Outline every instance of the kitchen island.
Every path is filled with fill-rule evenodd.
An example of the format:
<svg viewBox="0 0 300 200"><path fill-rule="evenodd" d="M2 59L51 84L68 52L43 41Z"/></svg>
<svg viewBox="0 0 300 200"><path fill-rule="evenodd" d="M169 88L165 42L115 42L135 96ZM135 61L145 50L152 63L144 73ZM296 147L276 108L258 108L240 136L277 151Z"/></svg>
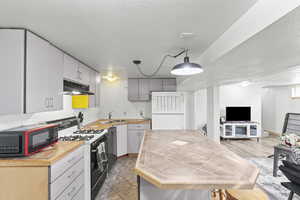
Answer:
<svg viewBox="0 0 300 200"><path fill-rule="evenodd" d="M139 200L146 200L156 199L165 200L188 200L211 199L211 190L216 189L252 189L254 186L259 173L257 167L232 152L225 147L216 143L207 137L203 136L197 131L158 130L154 131L145 131L144 137L135 167L135 172L138 176Z"/></svg>

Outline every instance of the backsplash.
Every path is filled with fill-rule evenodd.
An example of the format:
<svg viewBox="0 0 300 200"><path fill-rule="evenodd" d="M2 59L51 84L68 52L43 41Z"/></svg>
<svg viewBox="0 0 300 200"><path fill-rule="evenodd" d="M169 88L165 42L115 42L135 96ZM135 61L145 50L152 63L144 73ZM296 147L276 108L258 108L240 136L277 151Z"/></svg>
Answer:
<svg viewBox="0 0 300 200"><path fill-rule="evenodd" d="M143 112L144 117L151 118L151 101L145 102L134 102L128 101L128 80L119 80L112 83L106 81L102 81L101 84L100 108L101 108L100 114L101 118L107 118L109 112L112 112L112 118L143 118L140 116L140 112Z"/></svg>
<svg viewBox="0 0 300 200"><path fill-rule="evenodd" d="M69 117L76 115L81 111L84 115L84 119L83 124L86 124L99 118L99 108L81 109L72 110L72 101L71 96L67 96L65 95L63 99L63 103L64 107L63 110L57 111L45 112L30 114L12 115L8 115L0 116L0 130L4 130L10 128L22 125L34 124L37 123L52 120Z"/></svg>

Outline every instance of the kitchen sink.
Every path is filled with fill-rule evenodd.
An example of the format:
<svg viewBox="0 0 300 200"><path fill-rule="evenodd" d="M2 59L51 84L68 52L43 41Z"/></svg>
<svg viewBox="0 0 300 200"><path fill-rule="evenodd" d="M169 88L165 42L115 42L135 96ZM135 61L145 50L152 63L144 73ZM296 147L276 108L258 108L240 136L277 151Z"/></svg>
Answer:
<svg viewBox="0 0 300 200"><path fill-rule="evenodd" d="M125 122L127 120L111 120L114 122Z"/></svg>
<svg viewBox="0 0 300 200"><path fill-rule="evenodd" d="M106 121L101 121L98 123L105 124L116 123L120 122L124 122L127 120L110 120Z"/></svg>

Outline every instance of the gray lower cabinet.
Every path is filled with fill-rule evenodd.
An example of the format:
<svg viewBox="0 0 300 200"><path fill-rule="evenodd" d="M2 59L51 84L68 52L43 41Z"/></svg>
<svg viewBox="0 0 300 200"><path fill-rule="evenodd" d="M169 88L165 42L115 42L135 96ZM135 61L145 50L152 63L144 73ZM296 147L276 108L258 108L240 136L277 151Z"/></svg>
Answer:
<svg viewBox="0 0 300 200"><path fill-rule="evenodd" d="M128 153L138 153L139 151L140 146L141 142L141 138L142 138L144 134L144 130L128 130L128 143L127 145L128 149Z"/></svg>
<svg viewBox="0 0 300 200"><path fill-rule="evenodd" d="M129 154L132 153L139 153L140 146L142 142L145 130L151 129L150 128L150 124L128 124L127 129L127 149Z"/></svg>
<svg viewBox="0 0 300 200"><path fill-rule="evenodd" d="M0 69L1 67L0 76L0 91L2 91L2 97L0 103L0 114L19 114L23 113L24 81L24 38L25 30L18 30L0 29Z"/></svg>
<svg viewBox="0 0 300 200"><path fill-rule="evenodd" d="M176 91L176 79L174 78L158 78L154 79L142 78L129 78L128 81L128 100L131 101L150 101L151 99L151 92L159 92L164 91L169 92Z"/></svg>
<svg viewBox="0 0 300 200"><path fill-rule="evenodd" d="M84 150L84 146L82 146L77 149L65 157L54 164L50 166L50 187L49 185L50 193L50 200L68 200L79 199L83 200L85 195L85 175Z"/></svg>
<svg viewBox="0 0 300 200"><path fill-rule="evenodd" d="M63 105L63 53L59 50L46 41L31 33L32 32L27 32L26 69L26 113L32 113L46 111L58 110L62 109Z"/></svg>

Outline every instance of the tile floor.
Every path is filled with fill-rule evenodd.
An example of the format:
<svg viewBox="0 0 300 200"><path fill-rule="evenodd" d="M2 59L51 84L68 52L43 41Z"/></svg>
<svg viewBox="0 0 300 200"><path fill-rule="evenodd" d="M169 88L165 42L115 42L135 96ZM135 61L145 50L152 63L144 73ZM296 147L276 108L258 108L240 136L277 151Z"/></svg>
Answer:
<svg viewBox="0 0 300 200"><path fill-rule="evenodd" d="M119 159L118 159L115 165L112 169L99 193L95 200L137 200L137 189L136 176L133 171L134 165L135 167L136 157L124 157ZM221 141L221 144L225 145L231 150L239 155L243 157L266 157L273 153L273 146L279 142L278 136L270 136L266 138L262 138L260 142L256 142L256 140L227 140ZM212 199L216 200L220 198L216 197Z"/></svg>
<svg viewBox="0 0 300 200"><path fill-rule="evenodd" d="M124 157L119 159L118 159L115 165L112 169L107 178L96 199L97 200L137 200L137 180L136 176L133 171L136 161L136 157Z"/></svg>

